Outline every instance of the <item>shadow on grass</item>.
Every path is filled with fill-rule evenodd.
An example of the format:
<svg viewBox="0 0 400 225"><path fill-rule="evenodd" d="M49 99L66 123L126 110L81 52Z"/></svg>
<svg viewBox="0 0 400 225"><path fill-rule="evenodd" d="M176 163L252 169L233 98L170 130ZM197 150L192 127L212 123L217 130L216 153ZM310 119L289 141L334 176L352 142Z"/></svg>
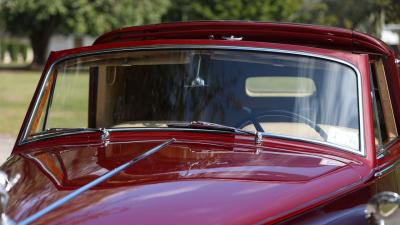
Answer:
<svg viewBox="0 0 400 225"><path fill-rule="evenodd" d="M19 64L11 63L9 64L0 64L0 72L3 71L29 71L40 72L43 70L44 66L45 65L27 64Z"/></svg>

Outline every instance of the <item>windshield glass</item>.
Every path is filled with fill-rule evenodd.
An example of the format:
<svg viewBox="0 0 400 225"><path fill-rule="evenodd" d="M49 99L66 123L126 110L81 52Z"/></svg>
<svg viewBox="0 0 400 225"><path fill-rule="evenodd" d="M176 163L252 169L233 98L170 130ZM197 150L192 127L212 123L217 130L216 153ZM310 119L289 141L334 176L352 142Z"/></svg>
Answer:
<svg viewBox="0 0 400 225"><path fill-rule="evenodd" d="M51 71L28 131L27 139L48 129L63 128L164 128L172 124L194 121L201 121L239 128L250 131L260 131L268 134L320 142L358 150L360 145L359 130L359 117L357 91L357 77L355 71L346 65L329 60L295 54L231 50L165 50L128 51L93 55L63 61L55 65Z"/></svg>

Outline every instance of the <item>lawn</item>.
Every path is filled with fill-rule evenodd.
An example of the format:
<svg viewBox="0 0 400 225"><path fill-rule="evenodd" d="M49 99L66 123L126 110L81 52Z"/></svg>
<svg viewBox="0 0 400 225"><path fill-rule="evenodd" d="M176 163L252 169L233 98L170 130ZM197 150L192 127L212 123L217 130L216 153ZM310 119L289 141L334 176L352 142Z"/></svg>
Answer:
<svg viewBox="0 0 400 225"><path fill-rule="evenodd" d="M0 71L0 134L5 134L13 136L16 136L18 133L32 97L39 79L40 72L34 71Z"/></svg>
<svg viewBox="0 0 400 225"><path fill-rule="evenodd" d="M47 119L47 127L56 128L66 128L87 127L88 121L88 108L89 78L88 73L64 73L62 72L58 74L55 90L54 93L50 112Z"/></svg>

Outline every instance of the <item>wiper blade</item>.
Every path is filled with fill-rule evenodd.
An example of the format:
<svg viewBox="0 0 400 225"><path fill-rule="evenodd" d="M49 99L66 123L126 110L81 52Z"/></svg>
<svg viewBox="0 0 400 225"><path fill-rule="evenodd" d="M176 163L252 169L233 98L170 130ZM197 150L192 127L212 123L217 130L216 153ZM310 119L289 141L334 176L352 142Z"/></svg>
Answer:
<svg viewBox="0 0 400 225"><path fill-rule="evenodd" d="M44 137L62 134L67 133L84 132L102 132L103 134L108 136L108 132L107 129L103 128L50 128L43 131L30 135L30 136L32 139L36 139Z"/></svg>
<svg viewBox="0 0 400 225"><path fill-rule="evenodd" d="M233 127L219 124L201 121L190 121L192 122L172 123L167 124L168 127L179 128L183 128L204 129L211 130L226 131L236 133L245 134L249 134L256 137L256 140L255 140L257 144L261 144L263 135L262 133L257 131L255 132L245 130L238 128Z"/></svg>
<svg viewBox="0 0 400 225"><path fill-rule="evenodd" d="M168 123L167 126L170 127L185 128L202 129L219 130L224 131L228 131L233 132L250 134L254 135L255 133L251 131L248 131L233 127L223 125L219 124L201 121L190 121L192 122L172 123Z"/></svg>

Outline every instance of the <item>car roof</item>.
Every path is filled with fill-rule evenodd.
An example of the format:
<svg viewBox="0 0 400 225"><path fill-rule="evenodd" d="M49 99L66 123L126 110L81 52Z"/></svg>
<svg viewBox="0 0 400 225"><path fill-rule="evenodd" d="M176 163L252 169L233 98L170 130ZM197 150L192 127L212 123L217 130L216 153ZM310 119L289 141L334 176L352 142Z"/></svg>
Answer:
<svg viewBox="0 0 400 225"><path fill-rule="evenodd" d="M357 53L361 53L391 55L393 52L385 43L371 36L358 32L346 29L316 25L288 23L254 22L255 21L192 21L188 22L178 22L139 26L135 26L117 29L102 35L96 39L93 45L120 42L169 39L222 39L226 36L242 37L244 41L251 41L301 45L313 47L342 50Z"/></svg>

